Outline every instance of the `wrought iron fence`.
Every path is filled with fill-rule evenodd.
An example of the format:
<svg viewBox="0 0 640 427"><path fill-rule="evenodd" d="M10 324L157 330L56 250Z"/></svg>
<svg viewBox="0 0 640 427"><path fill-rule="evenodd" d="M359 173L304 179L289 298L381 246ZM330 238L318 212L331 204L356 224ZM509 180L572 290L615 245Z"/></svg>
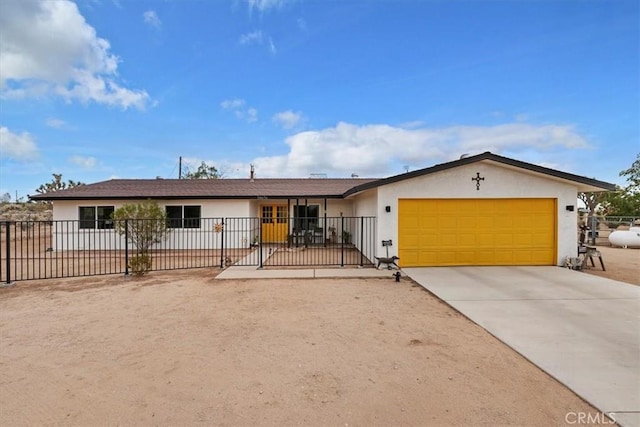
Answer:
<svg viewBox="0 0 640 427"><path fill-rule="evenodd" d="M61 221L0 221L0 281L8 283L12 281L114 274L129 274L131 260L142 253L151 259L151 271L209 267L249 266L266 267L343 266L351 265L372 266L375 252L375 217L275 218L269 219L249 217L228 218L201 218L169 223L168 233L145 247L136 240L136 234L155 229L159 225L151 220L127 220L123 222L75 220Z"/></svg>

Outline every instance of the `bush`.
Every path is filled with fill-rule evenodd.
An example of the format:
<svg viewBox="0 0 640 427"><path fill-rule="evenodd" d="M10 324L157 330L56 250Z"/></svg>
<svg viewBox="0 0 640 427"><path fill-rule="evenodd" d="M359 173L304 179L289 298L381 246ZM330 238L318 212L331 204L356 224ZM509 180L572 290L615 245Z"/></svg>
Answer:
<svg viewBox="0 0 640 427"><path fill-rule="evenodd" d="M142 276L151 271L152 263L151 257L145 254L137 255L132 257L129 261L129 267L133 275L138 276Z"/></svg>
<svg viewBox="0 0 640 427"><path fill-rule="evenodd" d="M152 201L148 201L136 204L128 204L116 209L112 215L116 232L123 236L127 235L128 241L135 245L136 255L131 258L129 265L134 275L143 275L151 271L152 262L151 258L148 254L151 247L155 244L162 242L170 231L167 224L167 219L165 211L156 203Z"/></svg>

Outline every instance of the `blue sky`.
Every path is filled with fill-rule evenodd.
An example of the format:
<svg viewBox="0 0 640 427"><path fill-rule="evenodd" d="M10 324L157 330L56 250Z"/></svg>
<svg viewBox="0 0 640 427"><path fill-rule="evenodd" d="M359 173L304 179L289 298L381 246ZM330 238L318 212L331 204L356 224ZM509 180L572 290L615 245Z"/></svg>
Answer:
<svg viewBox="0 0 640 427"><path fill-rule="evenodd" d="M226 177L248 177L250 163L255 165L257 177L306 177L317 172L332 177L368 177L389 176L486 151L623 185L619 172L629 167L640 150L639 62L640 10L636 0L483 1L351 0L140 1L114 0L1 0L0 11L0 192L24 197L59 172L67 179L89 183L114 178L177 178L179 156L187 167L204 161L219 168Z"/></svg>

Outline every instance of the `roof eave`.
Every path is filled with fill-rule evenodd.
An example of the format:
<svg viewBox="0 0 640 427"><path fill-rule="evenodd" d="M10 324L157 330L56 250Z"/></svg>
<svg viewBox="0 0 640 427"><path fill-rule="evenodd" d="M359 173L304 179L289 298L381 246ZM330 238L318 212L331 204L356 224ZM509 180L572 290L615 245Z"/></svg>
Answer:
<svg viewBox="0 0 640 427"><path fill-rule="evenodd" d="M500 156L490 152L486 152L477 155L463 158L449 162L436 165L426 168L382 179L354 187L346 191L343 195L345 198L363 191L417 177L434 173L441 171L482 161L487 160L539 173L543 175L556 177L566 181L570 181L578 184L578 191L582 192L614 191L618 188L615 184L605 182L536 165ZM584 190L581 188L589 188L589 190Z"/></svg>
<svg viewBox="0 0 640 427"><path fill-rule="evenodd" d="M254 195L250 196L228 195L203 196L199 195L177 195L155 196L118 196L62 196L53 194L47 198L46 195L28 196L31 201L72 201L95 200L191 200L197 199L202 200L254 200L277 199L341 199L344 197L340 194L314 194L298 195L294 194L288 195Z"/></svg>

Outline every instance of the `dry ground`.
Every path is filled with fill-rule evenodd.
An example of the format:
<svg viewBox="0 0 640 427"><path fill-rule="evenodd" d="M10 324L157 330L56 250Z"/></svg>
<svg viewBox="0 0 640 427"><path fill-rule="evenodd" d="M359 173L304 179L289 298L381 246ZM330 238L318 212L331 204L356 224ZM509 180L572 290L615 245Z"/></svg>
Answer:
<svg viewBox="0 0 640 427"><path fill-rule="evenodd" d="M598 259L594 259L595 267L588 263L582 271L591 274L636 285L640 285L640 249L636 248L624 248L604 246L598 246L597 248L601 253L606 271L602 270L600 263Z"/></svg>
<svg viewBox="0 0 640 427"><path fill-rule="evenodd" d="M141 279L118 276L19 283L13 288L0 289L0 425L336 425L562 425L568 412L598 412L508 347L406 278L397 284L391 278L233 281L213 280L216 270L202 270L154 273Z"/></svg>

